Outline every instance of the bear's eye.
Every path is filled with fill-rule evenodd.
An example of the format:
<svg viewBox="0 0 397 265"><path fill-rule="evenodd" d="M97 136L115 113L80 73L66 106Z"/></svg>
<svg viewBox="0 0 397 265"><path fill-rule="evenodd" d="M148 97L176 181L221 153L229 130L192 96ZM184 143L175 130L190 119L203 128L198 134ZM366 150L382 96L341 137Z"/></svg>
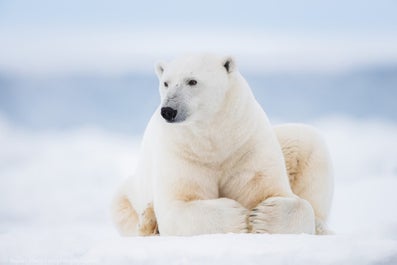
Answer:
<svg viewBox="0 0 397 265"><path fill-rule="evenodd" d="M197 83L197 81L193 79L191 80L189 80L188 83L189 86L195 86Z"/></svg>
<svg viewBox="0 0 397 265"><path fill-rule="evenodd" d="M164 82L164 86L167 87L168 87L168 83L166 82Z"/></svg>

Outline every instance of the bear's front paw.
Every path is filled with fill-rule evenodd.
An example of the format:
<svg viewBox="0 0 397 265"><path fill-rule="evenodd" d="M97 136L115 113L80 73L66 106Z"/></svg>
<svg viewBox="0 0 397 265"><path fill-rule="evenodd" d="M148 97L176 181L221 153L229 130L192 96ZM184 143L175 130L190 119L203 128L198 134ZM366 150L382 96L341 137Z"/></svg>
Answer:
<svg viewBox="0 0 397 265"><path fill-rule="evenodd" d="M235 233L248 233L249 231L248 227L247 218L249 211L244 207L236 201L230 199L222 198L218 200L223 203L222 208L223 213L221 219L220 217L221 225L225 231L222 232L230 233L228 232Z"/></svg>
<svg viewBox="0 0 397 265"><path fill-rule="evenodd" d="M248 223L251 233L269 233L292 234L306 233L313 234L315 226L314 221L314 215L312 207L307 201L297 198L271 197L262 202L252 210L248 218Z"/></svg>
<svg viewBox="0 0 397 265"><path fill-rule="evenodd" d="M138 232L140 236L152 236L158 234L159 234L158 228L157 221L152 203L149 203L147 207L142 214L141 213L140 220L138 226Z"/></svg>

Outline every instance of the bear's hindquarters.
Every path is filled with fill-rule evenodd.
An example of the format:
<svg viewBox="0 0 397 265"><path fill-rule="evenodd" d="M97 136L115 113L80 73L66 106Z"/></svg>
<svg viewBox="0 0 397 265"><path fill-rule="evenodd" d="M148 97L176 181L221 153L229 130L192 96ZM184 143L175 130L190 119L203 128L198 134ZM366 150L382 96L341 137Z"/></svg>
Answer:
<svg viewBox="0 0 397 265"><path fill-rule="evenodd" d="M133 176L123 182L112 201L111 212L113 221L121 236L134 236L138 235L143 236L151 236L159 234L157 223L157 219L155 215L153 204L151 201L141 210L137 206L137 199L141 193L134 190Z"/></svg>
<svg viewBox="0 0 397 265"><path fill-rule="evenodd" d="M111 207L111 213L113 221L117 229L122 236L132 236L138 234L138 223L139 221L138 216L127 195L129 190L130 186L129 180L126 180L120 187L116 193L113 199Z"/></svg>
<svg viewBox="0 0 397 265"><path fill-rule="evenodd" d="M331 233L326 226L327 219L330 211L333 193L333 176L331 160L327 148L323 139L315 129L309 126L298 124L287 124L274 127L278 139L284 156L287 170L292 191L299 197L308 201L312 206L315 214L316 222L316 234L327 234Z"/></svg>

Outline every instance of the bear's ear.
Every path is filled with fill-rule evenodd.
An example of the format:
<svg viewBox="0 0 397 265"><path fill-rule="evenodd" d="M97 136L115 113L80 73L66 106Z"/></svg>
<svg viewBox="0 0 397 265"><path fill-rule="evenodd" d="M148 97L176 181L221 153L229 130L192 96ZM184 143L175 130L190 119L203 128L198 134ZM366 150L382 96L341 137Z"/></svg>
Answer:
<svg viewBox="0 0 397 265"><path fill-rule="evenodd" d="M223 64L222 62L224 68L225 68L228 73L230 73L234 71L235 69L235 63L234 59L230 56L229 56L225 58L224 57Z"/></svg>
<svg viewBox="0 0 397 265"><path fill-rule="evenodd" d="M164 71L165 67L165 63L163 62L157 62L155 65L155 71L159 79L160 78L161 78L162 75Z"/></svg>

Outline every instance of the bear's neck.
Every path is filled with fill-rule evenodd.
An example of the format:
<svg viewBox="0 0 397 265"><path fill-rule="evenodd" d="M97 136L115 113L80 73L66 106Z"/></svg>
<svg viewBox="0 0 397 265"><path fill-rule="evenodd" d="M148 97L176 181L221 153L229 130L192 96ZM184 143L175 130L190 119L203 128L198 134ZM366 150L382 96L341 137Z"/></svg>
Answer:
<svg viewBox="0 0 397 265"><path fill-rule="evenodd" d="M222 164L231 156L240 150L253 136L260 121L257 121L258 117L257 112L259 106L252 94L251 90L245 80L238 74L236 74L235 86L230 88L221 107L219 112L210 120L201 123L197 123L187 126L178 128L174 133L179 134L174 143L174 150L178 150L178 155L185 156L185 158L206 164Z"/></svg>

